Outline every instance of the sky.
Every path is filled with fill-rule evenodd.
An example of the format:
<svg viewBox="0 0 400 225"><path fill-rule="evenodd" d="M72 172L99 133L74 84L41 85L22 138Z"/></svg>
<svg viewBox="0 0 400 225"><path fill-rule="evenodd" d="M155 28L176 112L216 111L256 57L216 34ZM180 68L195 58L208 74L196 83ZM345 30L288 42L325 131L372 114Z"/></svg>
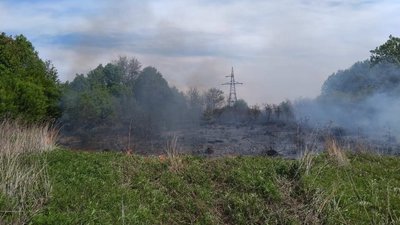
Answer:
<svg viewBox="0 0 400 225"><path fill-rule="evenodd" d="M104 65L121 56L135 57L145 66L154 66L162 73L171 86L175 86L184 91L191 87L196 87L203 90L213 87L220 88L228 95L229 87L220 85L228 81L226 77L234 66L236 80L245 84L237 86L237 95L251 104L277 103L286 99L311 98L318 96L321 86L328 76L337 71L348 68L356 62L368 59L370 55L369 51L382 44L388 39L389 35L400 36L400 0L279 0L222 0L218 1L206 0L122 0L118 1L104 0L17 0L0 0L0 31L10 35L24 34L32 43L42 59L51 60L58 71L61 81L72 80L76 74L86 73L100 64Z"/></svg>

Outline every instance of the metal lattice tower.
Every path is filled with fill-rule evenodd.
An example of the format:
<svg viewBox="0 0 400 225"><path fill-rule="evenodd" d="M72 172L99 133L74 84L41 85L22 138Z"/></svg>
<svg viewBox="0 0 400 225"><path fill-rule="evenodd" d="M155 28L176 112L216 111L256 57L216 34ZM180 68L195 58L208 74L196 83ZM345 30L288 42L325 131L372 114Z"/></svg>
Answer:
<svg viewBox="0 0 400 225"><path fill-rule="evenodd" d="M236 82L234 76L234 71L232 66L231 75L226 76L226 77L230 77L230 82L224 83L221 85L230 85L230 90L228 100L228 106L233 107L235 103L237 100L236 88L236 84L238 84L242 85L244 83Z"/></svg>

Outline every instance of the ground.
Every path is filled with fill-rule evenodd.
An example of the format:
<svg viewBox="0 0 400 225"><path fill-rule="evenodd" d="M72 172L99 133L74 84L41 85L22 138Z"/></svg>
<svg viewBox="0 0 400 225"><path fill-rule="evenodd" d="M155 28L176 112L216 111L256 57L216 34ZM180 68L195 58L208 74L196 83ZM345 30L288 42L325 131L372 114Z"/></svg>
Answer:
<svg viewBox="0 0 400 225"><path fill-rule="evenodd" d="M392 136L388 137L380 135L365 135L358 133L352 133L344 130L339 127L329 126L318 128L308 127L305 125L292 122L272 122L268 123L259 123L213 124L205 124L197 126L188 126L163 132L159 135L147 140L142 140L132 137L128 145L128 132L123 130L109 132L107 128L105 133L96 133L88 138L75 135L62 135L60 144L72 149L98 151L123 151L129 145L131 150L136 153L144 155L156 155L165 154L166 143L174 137L178 138L179 151L182 153L202 156L251 155L267 155L272 156L279 155L288 158L298 158L306 148L313 151L319 152L323 151L326 138L334 138L349 149L356 150L360 148L375 152L393 155L400 154L400 143Z"/></svg>

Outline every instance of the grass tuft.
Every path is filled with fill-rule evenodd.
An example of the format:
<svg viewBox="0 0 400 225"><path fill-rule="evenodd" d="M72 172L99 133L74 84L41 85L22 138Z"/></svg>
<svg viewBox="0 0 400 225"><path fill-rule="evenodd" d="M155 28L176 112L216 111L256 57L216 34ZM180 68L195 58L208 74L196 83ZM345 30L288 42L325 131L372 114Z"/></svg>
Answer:
<svg viewBox="0 0 400 225"><path fill-rule="evenodd" d="M57 136L57 131L47 124L37 125L32 125L24 123L20 121L4 120L0 122L0 219L0 224L25 224L36 214L40 211L49 198L51 187L49 180L46 161L43 153L54 149Z"/></svg>
<svg viewBox="0 0 400 225"><path fill-rule="evenodd" d="M170 170L176 172L180 171L183 168L182 157L181 158L178 142L178 136L174 135L169 139L171 140L167 140L165 152L169 163L170 163ZM160 161L162 158L161 156Z"/></svg>
<svg viewBox="0 0 400 225"><path fill-rule="evenodd" d="M314 152L313 152L306 147L304 151L301 154L299 160L299 173L302 172L308 175L312 167L314 162L314 158L316 157L316 153Z"/></svg>
<svg viewBox="0 0 400 225"><path fill-rule="evenodd" d="M337 162L338 164L342 166L347 165L349 164L349 160L346 155L345 151L337 142L334 138L327 138L325 142L325 148L327 152L329 157Z"/></svg>

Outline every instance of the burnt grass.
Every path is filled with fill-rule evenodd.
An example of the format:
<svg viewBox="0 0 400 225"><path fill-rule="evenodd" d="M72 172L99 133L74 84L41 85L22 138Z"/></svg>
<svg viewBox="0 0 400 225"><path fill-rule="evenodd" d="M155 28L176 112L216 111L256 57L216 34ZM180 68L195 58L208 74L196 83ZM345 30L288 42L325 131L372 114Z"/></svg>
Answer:
<svg viewBox="0 0 400 225"><path fill-rule="evenodd" d="M50 200L44 205L41 211L33 216L29 224L398 224L400 220L400 159L392 156L382 156L366 153L346 153L350 162L345 165L338 164L334 157L324 153L316 155L308 161L311 167L305 168L305 160L293 160L280 157L248 156L204 157L188 155L182 155L174 157L160 156L147 156L109 152L79 152L67 150L57 150L45 154L48 164L48 171L52 187Z"/></svg>
<svg viewBox="0 0 400 225"><path fill-rule="evenodd" d="M214 157L227 156L281 156L287 158L298 158L305 149L315 152L322 152L326 139L333 138L348 150L357 151L366 151L391 155L400 155L400 144L393 135L381 134L364 134L359 130L351 132L341 127L331 125L327 125L317 128L293 121L271 121L260 123L243 122L239 123L205 123L201 125L185 125L178 128L161 131L146 137L137 137L132 134L129 139L128 128L113 128L107 127L89 131L62 133L59 144L70 149L94 151L111 151L122 152L128 149L137 154L144 155L160 155L165 154L166 143L175 137L177 138L179 153L200 156Z"/></svg>

